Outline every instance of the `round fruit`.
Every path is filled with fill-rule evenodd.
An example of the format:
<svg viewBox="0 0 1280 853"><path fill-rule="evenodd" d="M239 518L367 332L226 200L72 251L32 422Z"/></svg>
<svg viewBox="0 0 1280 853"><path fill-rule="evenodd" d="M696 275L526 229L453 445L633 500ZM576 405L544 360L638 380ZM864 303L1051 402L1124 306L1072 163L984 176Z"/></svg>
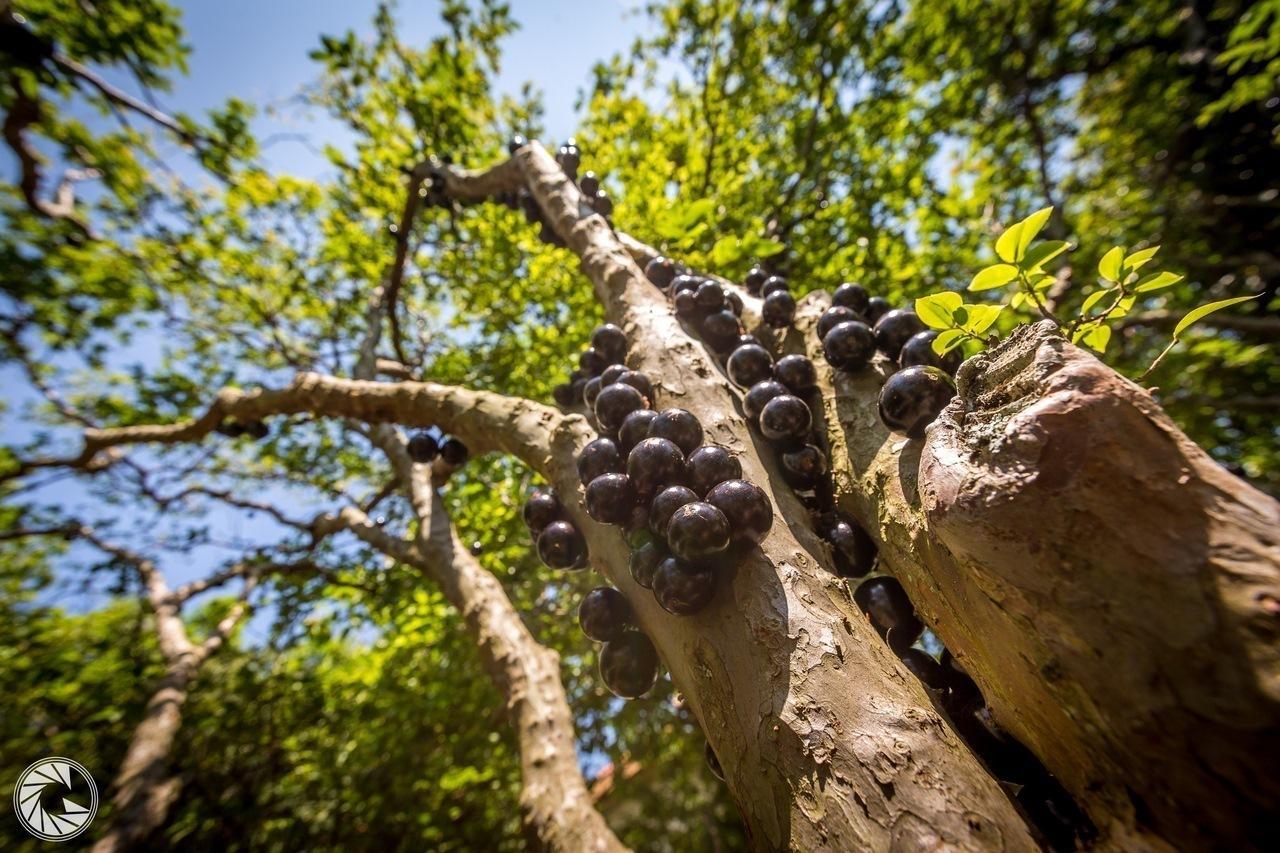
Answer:
<svg viewBox="0 0 1280 853"><path fill-rule="evenodd" d="M523 134L516 133L508 140L507 149L510 154L514 154L519 149L523 147L527 144L527 139Z"/></svg>
<svg viewBox="0 0 1280 853"><path fill-rule="evenodd" d="M852 283L844 283L837 288L833 295L832 302L834 306L844 307L861 314L866 311L869 303L869 295L863 286Z"/></svg>
<svg viewBox="0 0 1280 853"><path fill-rule="evenodd" d="M580 568L584 566L587 553L586 544L576 527L568 521L558 520L550 523L542 530L537 539L537 551L543 563L553 568L568 569Z"/></svg>
<svg viewBox="0 0 1280 853"><path fill-rule="evenodd" d="M702 445L687 456L686 464L690 486L699 495L704 495L713 487L728 480L741 479L742 469L740 462L725 448L718 445Z"/></svg>
<svg viewBox="0 0 1280 853"><path fill-rule="evenodd" d="M789 390L779 382L771 380L766 380L757 383L750 388L743 400L744 415L751 421L757 423L766 404L777 397L789 394Z"/></svg>
<svg viewBox="0 0 1280 853"><path fill-rule="evenodd" d="M773 509L767 495L760 487L746 481L739 479L719 483L705 495L705 501L718 509L727 519L731 529L733 543L743 545L756 545L763 541L773 522Z"/></svg>
<svg viewBox="0 0 1280 853"><path fill-rule="evenodd" d="M573 386L569 383L562 383L555 386L553 390L553 399L560 407L567 407L572 405L574 401L574 395Z"/></svg>
<svg viewBox="0 0 1280 853"><path fill-rule="evenodd" d="M774 275L767 278L763 283L761 287L761 296L766 297L775 292L782 292L789 291L789 287L787 279L782 276Z"/></svg>
<svg viewBox="0 0 1280 853"><path fill-rule="evenodd" d="M628 475L619 473L605 473L591 480L585 491L586 505L588 513L594 520L607 524L623 524L629 521L638 499Z"/></svg>
<svg viewBox="0 0 1280 853"><path fill-rule="evenodd" d="M440 445L439 454L444 463L455 468L464 464L469 457L469 450L463 442L454 437L449 437Z"/></svg>
<svg viewBox="0 0 1280 853"><path fill-rule="evenodd" d="M859 321L863 319L861 315L849 308L840 306L833 306L825 311L821 316L816 326L817 335L819 340L823 340L829 331L837 325L844 322Z"/></svg>
<svg viewBox="0 0 1280 853"><path fill-rule="evenodd" d="M601 679L607 688L616 695L628 699L638 698L651 690L657 680L659 664L658 655L650 640L640 631L628 630L616 639L605 643L600 652L599 665Z"/></svg>
<svg viewBox="0 0 1280 853"><path fill-rule="evenodd" d="M245 434L245 428L243 424L231 419L227 419L219 423L215 430L221 435L232 438L236 438Z"/></svg>
<svg viewBox="0 0 1280 853"><path fill-rule="evenodd" d="M600 188L600 184L598 176L592 171L587 171L579 178L579 187L583 195L589 198L593 196Z"/></svg>
<svg viewBox="0 0 1280 853"><path fill-rule="evenodd" d="M244 425L244 433L257 440L261 440L267 437L270 433L268 426L263 420L251 420Z"/></svg>
<svg viewBox="0 0 1280 853"><path fill-rule="evenodd" d="M875 352L875 337L871 328L864 323L857 321L839 323L823 337L823 347L828 363L841 370L855 370L865 367L871 360Z"/></svg>
<svg viewBox="0 0 1280 853"><path fill-rule="evenodd" d="M703 340L717 352L723 352L731 348L735 343L741 331L740 324L737 317L731 312L727 310L719 310L705 316L700 323L700 332Z"/></svg>
<svg viewBox="0 0 1280 853"><path fill-rule="evenodd" d="M725 305L725 294L721 285L713 281L705 281L698 286L695 292L695 300L698 307L705 311L718 311Z"/></svg>
<svg viewBox="0 0 1280 853"><path fill-rule="evenodd" d="M860 578L870 573L874 567L877 554L877 545L856 521L834 514L821 534L832 546L838 576L849 578Z"/></svg>
<svg viewBox="0 0 1280 853"><path fill-rule="evenodd" d="M758 296L764 283L768 277L764 270L754 266L746 275L743 282L745 288L750 295L754 296Z"/></svg>
<svg viewBox="0 0 1280 853"><path fill-rule="evenodd" d="M650 260L646 265L644 271L646 276L651 283L662 289L668 287L676 276L676 267L674 262L664 257L657 257Z"/></svg>
<svg viewBox="0 0 1280 853"><path fill-rule="evenodd" d="M621 380L602 389L597 396L594 405L595 416L603 430L612 432L618 429L627 415L634 411L647 407L647 401L641 392L631 385Z"/></svg>
<svg viewBox="0 0 1280 853"><path fill-rule="evenodd" d="M629 454L632 448L647 436L649 427L653 419L657 417L657 413L651 409L640 409L629 414L624 420L619 430L618 449L623 456Z"/></svg>
<svg viewBox="0 0 1280 853"><path fill-rule="evenodd" d="M682 485L675 485L663 489L654 497L649 509L648 524L650 531L656 535L665 539L669 522L676 510L685 505L699 500L699 495L689 488Z"/></svg>
<svg viewBox="0 0 1280 853"><path fill-rule="evenodd" d="M796 308L795 298L787 290L777 290L765 297L762 306L762 316L766 324L774 328L781 328L790 325L793 321Z"/></svg>
<svg viewBox="0 0 1280 853"><path fill-rule="evenodd" d="M407 452L413 462L423 464L432 462L438 454L439 447L435 439L425 432L416 432L407 443Z"/></svg>
<svg viewBox="0 0 1280 853"><path fill-rule="evenodd" d="M730 380L743 387L749 387L771 377L773 369L773 359L767 350L756 344L748 344L735 348L727 361L726 367Z"/></svg>
<svg viewBox="0 0 1280 853"><path fill-rule="evenodd" d="M576 146L572 145L562 145L558 150L555 158L558 163L566 174L571 180L576 178L577 170L580 165L580 153Z"/></svg>
<svg viewBox="0 0 1280 853"><path fill-rule="evenodd" d="M754 334L740 334L735 344L735 348L749 345L762 346L761 341Z"/></svg>
<svg viewBox="0 0 1280 853"><path fill-rule="evenodd" d="M916 366L901 370L888 378L879 395L879 413L881 420L888 429L906 434L909 438L920 439L924 437L927 426L932 423L956 393L954 382L945 372L933 367Z"/></svg>
<svg viewBox="0 0 1280 853"><path fill-rule="evenodd" d="M920 635L923 626L916 614L905 591L896 579L888 576L880 576L868 579L858 586L854 594L855 602L868 617L876 630L894 650L900 652L910 647Z"/></svg>
<svg viewBox="0 0 1280 853"><path fill-rule="evenodd" d="M651 437L639 442L631 451L628 457L627 472L638 494L642 497L652 496L663 487L681 483L685 476L685 466L684 455L675 443L665 438Z"/></svg>
<svg viewBox="0 0 1280 853"><path fill-rule="evenodd" d="M659 541L649 541L631 553L629 564L629 571L634 581L643 588L651 589L653 584L653 577L660 562L668 557L665 547Z"/></svg>
<svg viewBox="0 0 1280 853"><path fill-rule="evenodd" d="M901 661L907 669L929 688L936 689L941 689L945 687L946 676L938 662L930 655L922 650L914 648L909 648L901 653Z"/></svg>
<svg viewBox="0 0 1280 853"><path fill-rule="evenodd" d="M603 190L597 190L591 200L591 206L595 211L603 216L607 217L612 214L614 207L611 197Z"/></svg>
<svg viewBox="0 0 1280 853"><path fill-rule="evenodd" d="M670 408L662 411L651 423L649 429L649 436L655 438L664 438L674 442L684 454L689 454L702 443L703 430L697 418L692 413L680 408Z"/></svg>
<svg viewBox="0 0 1280 853"><path fill-rule="evenodd" d="M594 376L587 380L583 388L583 401L588 408L592 409L603 384L602 378L598 376Z"/></svg>
<svg viewBox="0 0 1280 853"><path fill-rule="evenodd" d="M580 377L573 380L571 384L571 391L574 402L583 402L587 379Z"/></svg>
<svg viewBox="0 0 1280 853"><path fill-rule="evenodd" d="M617 590L610 587L595 587L583 597L578 613L580 626L584 634L590 639L597 642L607 642L619 639L631 624L631 610L624 596Z"/></svg>
<svg viewBox="0 0 1280 853"><path fill-rule="evenodd" d="M628 343L625 333L617 326L613 324L604 324L594 330L591 337L591 348L602 355L609 363L614 364L620 363L626 355Z"/></svg>
<svg viewBox="0 0 1280 853"><path fill-rule="evenodd" d="M885 314L892 309L892 305L885 299L881 297L871 297L868 301L866 309L862 312L867 319L868 323L874 325Z"/></svg>
<svg viewBox="0 0 1280 853"><path fill-rule="evenodd" d="M648 376L637 370L625 370L615 381L620 384L629 385L639 391L646 401L650 407L654 400L654 391L653 386Z"/></svg>
<svg viewBox="0 0 1280 853"><path fill-rule="evenodd" d="M696 315L698 311L694 295L691 291L685 290L676 293L673 298L674 309L677 315L683 317L692 317Z"/></svg>
<svg viewBox="0 0 1280 853"><path fill-rule="evenodd" d="M548 489L536 489L525 502L522 513L524 522L530 531L535 537L540 533L550 524L558 519L563 512L555 492Z"/></svg>
<svg viewBox="0 0 1280 853"><path fill-rule="evenodd" d="M791 354L782 357L774 366L774 378L786 386L794 393L800 393L810 390L816 386L818 378L816 370L812 362L806 356L798 354Z"/></svg>
<svg viewBox="0 0 1280 853"><path fill-rule="evenodd" d="M672 515L667 525L668 546L674 555L688 561L695 562L722 552L729 546L732 532L727 517L713 505L698 500L680 507Z"/></svg>
<svg viewBox="0 0 1280 853"><path fill-rule="evenodd" d="M780 458L784 479L795 489L805 491L813 489L827 473L827 459L821 450L812 444L807 444L798 449L782 453Z"/></svg>
<svg viewBox="0 0 1280 853"><path fill-rule="evenodd" d="M653 591L655 599L664 610L675 615L691 615L704 609L714 598L716 587L715 572L686 565L675 557L668 557L658 565L653 578Z"/></svg>
<svg viewBox="0 0 1280 853"><path fill-rule="evenodd" d="M727 309L736 316L740 317L744 308L744 304L741 297L737 292L730 291L725 294L725 301Z"/></svg>
<svg viewBox="0 0 1280 853"><path fill-rule="evenodd" d="M671 283L670 290L673 298L681 292L696 292L703 281L703 279L697 276L689 274L682 274L674 277Z"/></svg>
<svg viewBox="0 0 1280 853"><path fill-rule="evenodd" d="M894 309L884 314L876 323L874 327L877 348L890 358L896 360L903 346L914 335L925 330L924 324L911 309Z"/></svg>
<svg viewBox="0 0 1280 853"><path fill-rule="evenodd" d="M904 368L914 366L931 366L939 368L950 375L954 376L963 360L960 348L951 349L945 356L938 355L933 348L933 343L938 335L938 331L928 330L913 335L904 345L899 355L899 367Z"/></svg>
<svg viewBox="0 0 1280 853"><path fill-rule="evenodd" d="M621 376L627 372L625 365L619 363L615 363L606 368L600 375L601 388L616 383Z"/></svg>
<svg viewBox="0 0 1280 853"><path fill-rule="evenodd" d="M721 781L725 781L724 773L721 765L716 755L709 742L706 742L704 750L704 758L709 769L716 778Z"/></svg>
<svg viewBox="0 0 1280 853"><path fill-rule="evenodd" d="M589 347L579 355L579 365L585 375L591 377L598 376L609 363L602 354L597 351L592 347Z"/></svg>
<svg viewBox="0 0 1280 853"><path fill-rule="evenodd" d="M790 394L784 394L769 401L761 412L760 421L760 431L769 441L786 443L803 440L808 434L812 424L811 412L804 401Z"/></svg>

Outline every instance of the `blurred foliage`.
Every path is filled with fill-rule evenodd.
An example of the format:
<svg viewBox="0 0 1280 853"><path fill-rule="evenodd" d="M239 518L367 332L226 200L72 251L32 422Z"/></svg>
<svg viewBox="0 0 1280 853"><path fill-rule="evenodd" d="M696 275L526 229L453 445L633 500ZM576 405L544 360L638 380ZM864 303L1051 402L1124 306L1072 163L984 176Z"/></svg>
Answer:
<svg viewBox="0 0 1280 853"><path fill-rule="evenodd" d="M1190 306L1260 292L1233 313L1276 318L1280 16L1274 0L1099 2L671 0L646 6L653 32L623 56L601 57L580 97L582 169L601 173L620 227L696 266L739 278L757 260L790 276L798 293L854 279L898 304L942 290L962 292L1007 227L1052 204L1042 237L1075 245L1058 299L1069 316L1079 313L1107 247L1160 248L1160 265L1187 277L1134 309L1183 315ZM164 2L17 0L22 32L5 19L0 112L35 108L19 135L37 151L38 198L52 199L66 169L97 169L98 178L74 182L80 224L33 210L17 181L0 187L0 359L27 390L3 401L8 430L0 461L75 447L77 419L107 425L171 420L200 410L217 386L283 382L299 368L349 374L369 294L387 272L411 166L432 154L475 168L499 160L511 133L543 136L541 96L531 84L508 96L494 91L504 38L518 26L502 1L443 2L441 35L418 45L401 39L392 7L379 7L370 28L319 38L305 104L342 122L354 142L325 150L331 169L313 180L269 171L252 133L256 105L236 101L167 129L111 100L52 53L151 91L180 86L188 51L177 12ZM323 544L315 555L333 577L275 580L256 630L210 661L190 700L176 767L187 782L164 839L190 849L518 847L518 760L498 702L458 619L427 583L344 537ZM501 582L539 640L560 652L588 776L613 762L613 790L600 804L626 842L645 850L742 846L733 806L703 766L701 735L666 681L645 701L618 703L597 682L594 650L576 628L576 602L594 578L548 571L533 558L518 513L531 476L517 462L484 457L455 476L445 495L461 534ZM518 211L486 205L422 208L411 235L399 317L414 373L546 400L572 366L601 311L570 253L543 245ZM0 553L0 685L6 692L0 771L8 781L36 755L69 753L109 780L158 670L146 620L128 598L79 615L51 606L78 583L116 595L133 591L122 572L88 572L77 550L25 541ZM171 566L231 550L288 554L307 547L306 537L259 519L250 525L213 499L155 500L194 483L272 502L294 519L379 491L389 472L358 427L299 416L272 422L270 438L137 451L124 466L74 484L78 511ZM1198 326L1151 377L1172 415L1217 458L1271 491L1280 491L1274 394L1280 375L1266 336ZM1105 358L1133 377L1167 344L1172 326L1120 323ZM59 520L70 485L4 490L4 526ZM389 530L409 532L407 507L393 496L375 509ZM1034 316L1023 304L992 320L999 332Z"/></svg>

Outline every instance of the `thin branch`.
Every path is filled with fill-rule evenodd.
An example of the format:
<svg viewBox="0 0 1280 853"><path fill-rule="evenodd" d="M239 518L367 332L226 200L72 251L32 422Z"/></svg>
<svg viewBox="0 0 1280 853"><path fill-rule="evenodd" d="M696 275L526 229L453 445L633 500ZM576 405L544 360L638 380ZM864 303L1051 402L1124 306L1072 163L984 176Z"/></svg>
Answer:
<svg viewBox="0 0 1280 853"><path fill-rule="evenodd" d="M1280 317L1220 313L1208 316L1197 322L1199 326L1269 337L1280 336ZM1173 327L1182 319L1182 315L1171 311L1156 310L1132 315L1120 321L1121 328L1136 326Z"/></svg>
<svg viewBox="0 0 1280 853"><path fill-rule="evenodd" d="M52 57L53 62L74 77L90 85L101 93L108 101L139 114L174 134L185 143L199 150L211 144L213 140L195 133L168 115L137 99L112 85L78 62L59 52L55 52Z"/></svg>

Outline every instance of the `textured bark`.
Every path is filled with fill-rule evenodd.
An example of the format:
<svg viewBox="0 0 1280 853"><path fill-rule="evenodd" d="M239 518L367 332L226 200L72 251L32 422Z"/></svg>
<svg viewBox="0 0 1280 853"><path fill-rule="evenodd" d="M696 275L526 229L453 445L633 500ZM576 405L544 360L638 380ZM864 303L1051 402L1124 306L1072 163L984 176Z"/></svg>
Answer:
<svg viewBox="0 0 1280 853"><path fill-rule="evenodd" d="M1275 502L1226 472L1177 430L1146 393L1056 335L1049 323L1019 330L1010 341L962 367L959 396L920 443L887 434L874 406L885 367L848 375L827 369L811 327L828 301L816 293L803 304L793 345L806 346L831 389L825 413L839 502L880 541L882 559L907 589L918 610L977 681L999 722L1030 747L1073 793L1103 832L1102 845L1136 849L1247 847L1275 837L1278 787L1271 763L1280 750L1280 658L1277 651L1280 511Z"/></svg>
<svg viewBox="0 0 1280 853"><path fill-rule="evenodd" d="M574 461L575 451L593 436L582 418L568 415L554 427L549 458L524 458L552 482L590 544L592 565L626 595L719 757L756 849L1031 849L1035 846L1008 800L937 715L920 685L901 666L854 607L842 582L823 567L826 549L808 526L808 516L745 425L736 394L706 351L680 327L665 299L649 284L605 220L584 207L577 189L536 142L516 154L524 178L554 227L578 256L610 319L623 327L632 345L626 362L654 380L658 407L681 406L698 416L710 441L725 445L739 457L747 478L768 488L775 502L776 523L766 542L740 562L710 608L691 618L668 615L628 576L626 547L619 532L591 521L584 511ZM514 409L505 423L491 424L494 430L539 423ZM466 198L468 173L449 172L449 187ZM457 433L456 424L442 420L443 427ZM476 178L495 188L488 174Z"/></svg>

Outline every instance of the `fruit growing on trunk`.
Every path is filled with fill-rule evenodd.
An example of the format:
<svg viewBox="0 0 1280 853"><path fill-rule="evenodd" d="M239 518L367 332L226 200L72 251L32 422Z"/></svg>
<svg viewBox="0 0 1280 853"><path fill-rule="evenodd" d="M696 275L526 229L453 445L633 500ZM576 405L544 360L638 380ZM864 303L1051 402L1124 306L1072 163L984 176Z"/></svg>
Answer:
<svg viewBox="0 0 1280 853"><path fill-rule="evenodd" d="M858 370L870 363L876 348L875 337L871 327L857 320L840 323L830 329L822 339L824 354L828 362L835 368L848 371Z"/></svg>
<svg viewBox="0 0 1280 853"><path fill-rule="evenodd" d="M796 301L789 291L782 289L773 292L766 296L762 304L762 316L765 323L774 328L782 328L791 324L794 318L796 307Z"/></svg>
<svg viewBox="0 0 1280 853"><path fill-rule="evenodd" d="M753 385L771 377L773 369L773 360L771 355L761 346L755 344L739 345L731 354L726 364L726 370L731 380L740 386L749 388Z"/></svg>
<svg viewBox="0 0 1280 853"><path fill-rule="evenodd" d="M535 490L525 502L522 513L523 520L533 536L537 537L547 526L562 516L562 508L553 490L540 488Z"/></svg>
<svg viewBox="0 0 1280 853"><path fill-rule="evenodd" d="M622 455L627 455L642 440L647 437L650 425L658 413L650 409L641 409L628 414L619 430L619 435L617 446Z"/></svg>
<svg viewBox="0 0 1280 853"><path fill-rule="evenodd" d="M894 309L884 314L875 324L874 329L877 348L891 359L896 360L902 348L911 337L925 329L924 325L911 309Z"/></svg>
<svg viewBox="0 0 1280 853"><path fill-rule="evenodd" d="M954 382L947 374L935 367L917 366L904 369L889 377L879 395L879 415L886 427L896 432L905 433L909 438L920 439L924 437L925 431L956 393Z"/></svg>
<svg viewBox="0 0 1280 853"><path fill-rule="evenodd" d="M805 355L791 354L781 357L774 366L774 377L794 393L799 394L809 391L816 387L818 379L816 370L812 362Z"/></svg>
<svg viewBox="0 0 1280 853"><path fill-rule="evenodd" d="M603 430L611 432L618 430L627 416L634 411L647 407L647 401L641 392L629 384L619 381L600 390L594 404L595 417Z"/></svg>
<svg viewBox="0 0 1280 853"><path fill-rule="evenodd" d="M946 355L938 355L933 348L933 342L938 336L938 331L926 330L911 337L904 345L899 355L899 366L903 368L915 366L931 366L942 370L953 377L962 362L962 352L958 347L949 351Z"/></svg>
<svg viewBox="0 0 1280 853"><path fill-rule="evenodd" d="M596 587L584 596L579 608L579 624L584 634L590 639L597 642L608 642L619 639L631 624L631 610L624 596L617 590L610 587Z"/></svg>
<svg viewBox="0 0 1280 853"><path fill-rule="evenodd" d="M650 540L631 553L629 561L629 572L637 584L646 589L651 589L653 584L653 578L658 565L669 556L664 546L656 540Z"/></svg>
<svg viewBox="0 0 1280 853"><path fill-rule="evenodd" d="M617 444L611 439L602 437L593 440L583 447L577 459L577 468L581 482L586 486L599 477L607 473L621 472L624 468L624 459Z"/></svg>
<svg viewBox="0 0 1280 853"><path fill-rule="evenodd" d="M638 499L629 477L625 474L617 473L605 473L591 480L585 491L586 506L589 515L598 522L609 524L624 524L629 521Z"/></svg>
<svg viewBox="0 0 1280 853"><path fill-rule="evenodd" d="M769 401L763 408L760 418L760 429L763 435L771 441L784 444L796 442L807 436L811 427L812 419L808 406L800 399L790 394L784 394Z"/></svg>
<svg viewBox="0 0 1280 853"><path fill-rule="evenodd" d="M449 437L440 445L439 454L442 461L448 465L455 468L464 464L469 457L469 450L463 442L455 437Z"/></svg>
<svg viewBox="0 0 1280 853"><path fill-rule="evenodd" d="M604 324L594 330L591 337L591 348L601 355L611 364L620 363L625 357L627 351L628 343L625 333L617 326L613 324Z"/></svg>
<svg viewBox="0 0 1280 853"><path fill-rule="evenodd" d="M622 698L631 699L639 698L649 691L657 680L659 664L657 652L649 638L637 630L627 630L619 637L604 644L599 655L599 668L602 681L609 690Z"/></svg>
<svg viewBox="0 0 1280 853"><path fill-rule="evenodd" d="M919 636L923 627L905 591L896 579L888 576L878 576L869 579L860 584L854 594L855 602L868 617L875 629L891 648L901 653L911 646Z"/></svg>
<svg viewBox="0 0 1280 853"><path fill-rule="evenodd" d="M569 521L557 520L548 524L537 537L538 554L543 563L553 568L574 569L584 567L587 554L586 544L576 527Z"/></svg>
<svg viewBox="0 0 1280 853"><path fill-rule="evenodd" d="M664 438L670 440L685 454L690 453L702 443L703 429L697 418L689 411L678 408L664 409L650 424L649 433L650 438Z"/></svg>
<svg viewBox="0 0 1280 853"><path fill-rule="evenodd" d="M719 554L729 546L731 538L731 529L727 517L713 505L698 500L679 507L672 515L666 527L666 534L669 548L677 557L695 564L699 561Z"/></svg>
<svg viewBox="0 0 1280 853"><path fill-rule="evenodd" d="M766 380L757 383L750 388L743 399L743 405L744 413L750 422L758 426L760 417L766 404L777 397L789 394L789 390L779 382L772 380Z"/></svg>
<svg viewBox="0 0 1280 853"><path fill-rule="evenodd" d="M819 534L832 545L836 570L841 577L854 578L864 577L873 570L878 550L874 541L857 522L836 513L831 513L822 519L819 526Z"/></svg>
<svg viewBox="0 0 1280 853"><path fill-rule="evenodd" d="M704 495L712 488L722 482L741 478L742 472L741 463L724 447L717 445L703 445L688 455L686 462L690 488L699 495Z"/></svg>
<svg viewBox="0 0 1280 853"><path fill-rule="evenodd" d="M667 535L667 527L672 516L681 506L698 501L700 496L693 490L683 485L674 485L661 490L654 498L649 508L648 523L649 529L656 535L665 539Z"/></svg>
<svg viewBox="0 0 1280 853"><path fill-rule="evenodd" d="M732 541L737 545L754 546L763 541L773 522L773 510L771 502L763 489L747 481L736 479L718 484L706 494L705 501L718 509L730 523Z"/></svg>
<svg viewBox="0 0 1280 853"><path fill-rule="evenodd" d="M826 336L835 326L845 322L857 321L862 322L864 318L859 314L850 308L841 306L833 306L822 313L816 326L818 340L824 340Z"/></svg>
<svg viewBox="0 0 1280 853"><path fill-rule="evenodd" d="M716 577L712 571L687 564L673 556L665 559L658 565L653 578L653 591L655 599L664 610L676 615L692 615L704 609L714 598L716 587Z"/></svg>
<svg viewBox="0 0 1280 853"><path fill-rule="evenodd" d="M780 459L784 478L791 487L804 492L813 489L827 473L828 469L826 456L820 449L810 443L800 448L782 453Z"/></svg>
<svg viewBox="0 0 1280 853"><path fill-rule="evenodd" d="M843 283L835 291L832 298L832 304L839 307L843 307L863 315L868 309L870 300L867 291L860 285L852 283Z"/></svg>
<svg viewBox="0 0 1280 853"><path fill-rule="evenodd" d="M639 442L628 455L627 472L640 498L652 496L660 489L669 485L681 484L685 478L685 460L680 448L670 440L658 437L650 437Z"/></svg>
<svg viewBox="0 0 1280 853"><path fill-rule="evenodd" d="M439 446L436 440L426 432L417 432L407 442L406 449L412 461L418 464L426 464L432 462L438 456Z"/></svg>

